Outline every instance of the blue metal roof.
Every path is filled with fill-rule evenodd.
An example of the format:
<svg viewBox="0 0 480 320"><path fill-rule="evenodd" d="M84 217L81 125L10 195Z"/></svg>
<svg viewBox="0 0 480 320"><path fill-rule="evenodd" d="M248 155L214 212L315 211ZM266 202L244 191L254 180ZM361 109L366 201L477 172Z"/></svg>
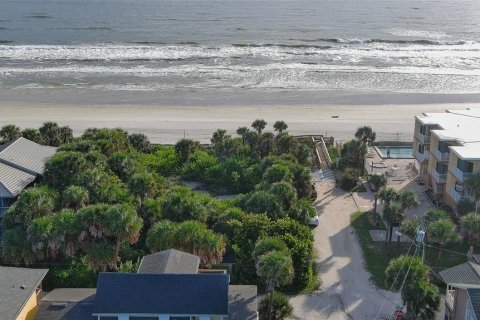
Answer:
<svg viewBox="0 0 480 320"><path fill-rule="evenodd" d="M471 303L475 313L477 319L480 319L480 289L476 289L470 288L468 289L467 289L469 294Z"/></svg>
<svg viewBox="0 0 480 320"><path fill-rule="evenodd" d="M229 277L225 274L146 274L124 273L100 273L98 280L96 298L93 310L95 314L163 314L190 315L228 315L228 301Z"/></svg>

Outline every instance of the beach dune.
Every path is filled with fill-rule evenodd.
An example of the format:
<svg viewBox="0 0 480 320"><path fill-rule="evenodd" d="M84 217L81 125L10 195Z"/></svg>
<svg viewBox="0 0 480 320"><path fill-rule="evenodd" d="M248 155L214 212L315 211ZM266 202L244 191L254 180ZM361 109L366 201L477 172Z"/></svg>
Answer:
<svg viewBox="0 0 480 320"><path fill-rule="evenodd" d="M17 103L2 103L0 107L0 126L13 123L23 128L29 127L36 128L46 121L55 121L62 125L69 125L73 130L75 135L79 135L86 129L92 127L120 127L131 133L140 132L146 134L153 143L173 144L184 137L198 140L206 144L215 130L219 128L226 129L229 134L234 134L236 129L241 126L249 126L256 119L262 118L268 122L267 129L271 127L276 120L283 120L288 123L290 133L295 135L314 134L333 135L338 141L351 138L356 128L363 125L369 125L377 132L378 140L395 140L408 141L412 140L414 122L412 118L425 112L441 112L447 109L455 109L480 106L480 104L438 104L370 106L362 105L329 105L315 106L311 105L267 106L217 106L213 107L197 106L116 105L21 104Z"/></svg>

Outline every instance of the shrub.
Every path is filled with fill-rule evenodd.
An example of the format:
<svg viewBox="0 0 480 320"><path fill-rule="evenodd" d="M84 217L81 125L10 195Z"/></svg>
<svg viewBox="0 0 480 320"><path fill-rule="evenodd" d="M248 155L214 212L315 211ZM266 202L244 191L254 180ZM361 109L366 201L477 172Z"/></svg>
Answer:
<svg viewBox="0 0 480 320"><path fill-rule="evenodd" d="M475 203L472 201L468 199L461 199L457 204L457 211L460 216L463 216L471 212L475 212Z"/></svg>
<svg viewBox="0 0 480 320"><path fill-rule="evenodd" d="M291 315L293 311L293 307L290 304L287 296L279 292L274 292L272 299L271 317L270 319L275 320L281 320L285 319ZM269 303L270 301L268 294L260 302L259 308L259 312L260 320L269 319Z"/></svg>
<svg viewBox="0 0 480 320"><path fill-rule="evenodd" d="M53 267L52 271L52 284L54 288L96 288L98 273L96 272L88 266L84 258L77 259L73 260L70 265L66 266L57 266Z"/></svg>
<svg viewBox="0 0 480 320"><path fill-rule="evenodd" d="M360 174L358 170L353 168L346 168L344 172L344 174L341 180L341 188L347 191L350 191L357 186L358 178Z"/></svg>

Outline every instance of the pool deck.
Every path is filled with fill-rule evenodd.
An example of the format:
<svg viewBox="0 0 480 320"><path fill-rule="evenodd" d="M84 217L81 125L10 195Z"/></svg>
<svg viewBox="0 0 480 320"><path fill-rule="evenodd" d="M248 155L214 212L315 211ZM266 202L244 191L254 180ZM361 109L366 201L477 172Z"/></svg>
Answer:
<svg viewBox="0 0 480 320"><path fill-rule="evenodd" d="M384 159L377 153L375 149L370 147L365 166L368 173L382 173L388 175L388 180L387 187L390 187L398 191L406 189L413 191L420 203L419 207L406 210L405 215L408 217L421 217L426 210L432 206L431 202L426 196L424 192L424 187L417 182L417 170L415 167L415 159L406 159L392 158ZM367 192L361 193L355 193L353 196L359 210L365 211L373 209L373 202L374 196L372 191L368 189ZM378 165L382 164L383 168L371 168L371 162ZM383 204L378 204L378 212L383 212Z"/></svg>

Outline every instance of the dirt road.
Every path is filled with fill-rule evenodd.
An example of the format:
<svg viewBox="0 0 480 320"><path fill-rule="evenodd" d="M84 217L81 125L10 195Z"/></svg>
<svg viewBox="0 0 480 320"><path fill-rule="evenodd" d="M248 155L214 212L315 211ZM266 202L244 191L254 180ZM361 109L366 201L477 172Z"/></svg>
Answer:
<svg viewBox="0 0 480 320"><path fill-rule="evenodd" d="M383 319L392 313L395 305L392 301L398 298L397 294L377 289L369 280L369 273L364 269L362 252L350 225L350 215L358 210L351 196L343 191L334 187L334 182L328 181L317 183L316 187L318 195L317 202L317 208L320 213L320 220L319 225L314 232L317 255L316 267L322 282L322 287L319 292L309 295L301 295L293 297L290 301L295 310L292 319L306 319L310 320L323 319L341 320L345 319L364 320L375 320L381 308L380 315L377 319Z"/></svg>

